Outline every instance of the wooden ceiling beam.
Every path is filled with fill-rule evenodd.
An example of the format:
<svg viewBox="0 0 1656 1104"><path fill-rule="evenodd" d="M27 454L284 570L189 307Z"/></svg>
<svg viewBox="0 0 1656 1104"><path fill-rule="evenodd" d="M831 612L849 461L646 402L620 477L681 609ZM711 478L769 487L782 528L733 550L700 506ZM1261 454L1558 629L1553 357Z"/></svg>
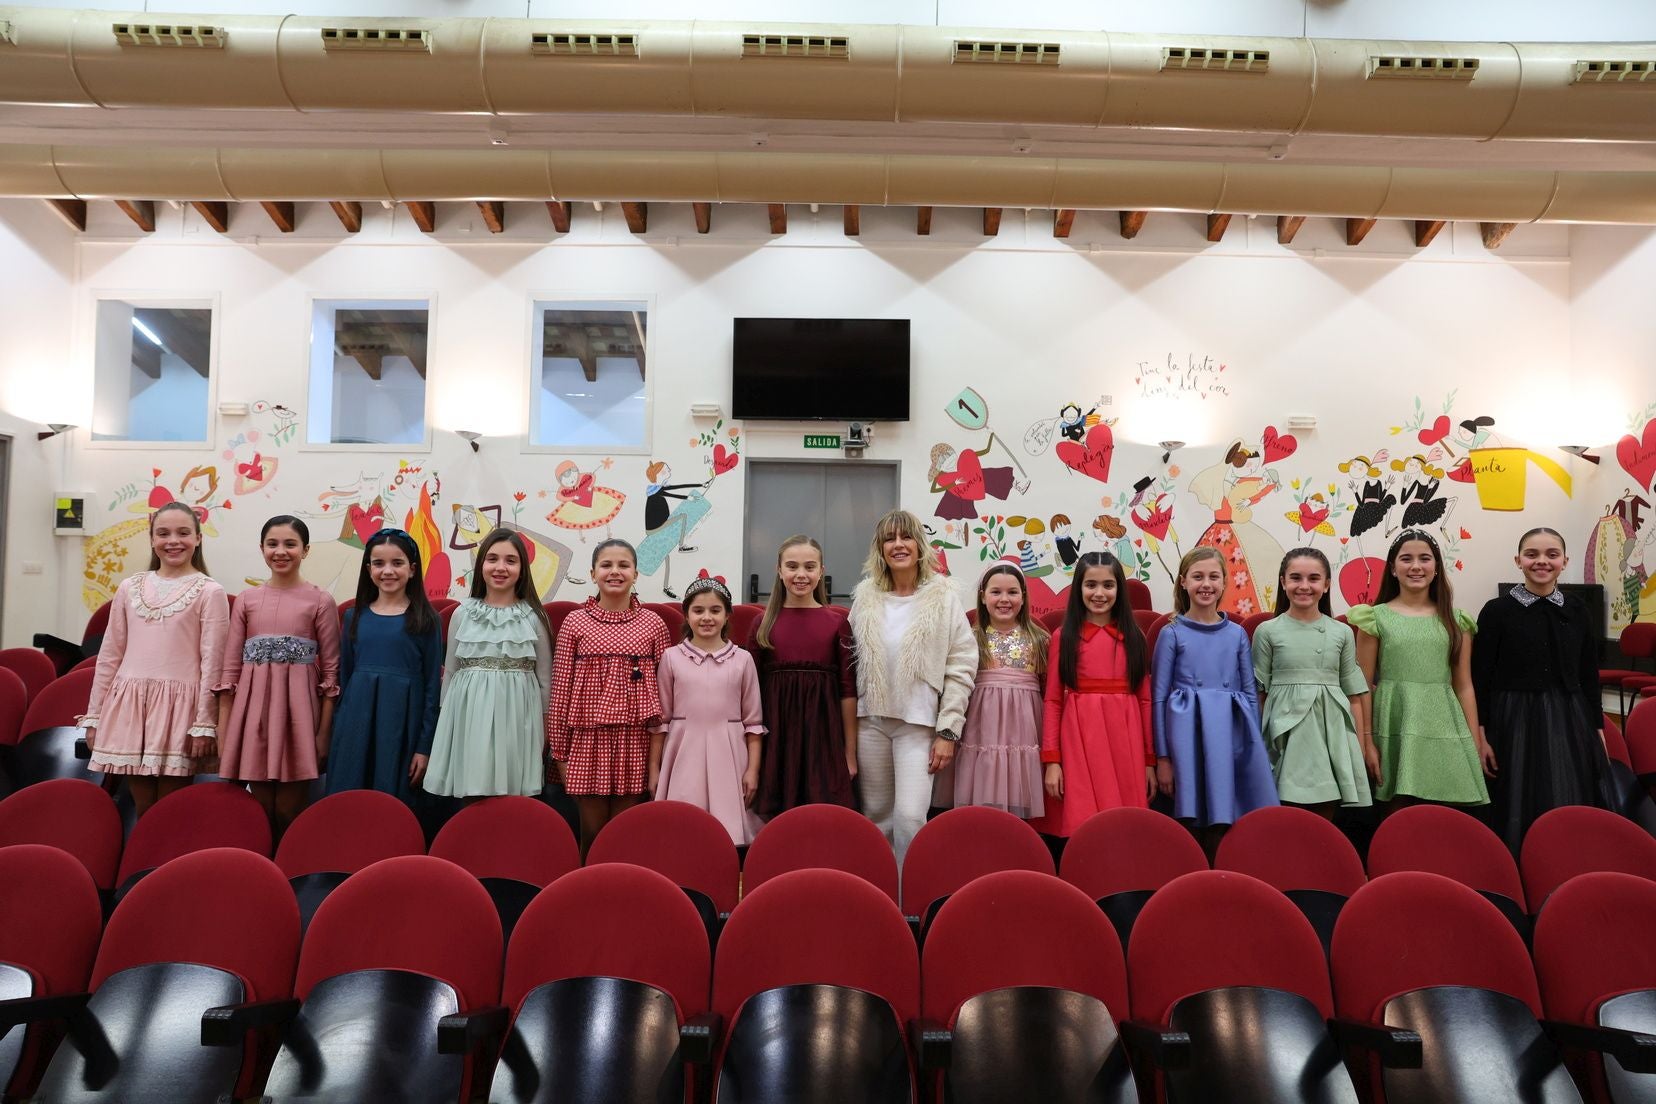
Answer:
<svg viewBox="0 0 1656 1104"><path fill-rule="evenodd" d="M860 236L860 206L851 204L846 204L843 211L843 228L846 236Z"/></svg>
<svg viewBox="0 0 1656 1104"><path fill-rule="evenodd" d="M1280 245L1290 245L1306 220L1306 216L1298 216L1282 215L1277 217L1277 240Z"/></svg>
<svg viewBox="0 0 1656 1104"><path fill-rule="evenodd" d="M420 230L428 234L434 232L436 219L435 202L431 201L405 201L404 205Z"/></svg>
<svg viewBox="0 0 1656 1104"><path fill-rule="evenodd" d="M1120 211L1120 234L1123 239L1133 239L1138 235L1144 224L1148 212L1140 210L1136 211L1125 211Z"/></svg>
<svg viewBox="0 0 1656 1104"><path fill-rule="evenodd" d="M982 230L984 236L997 236L1000 228L1002 215L1002 207L984 207L982 211Z"/></svg>
<svg viewBox="0 0 1656 1104"><path fill-rule="evenodd" d="M709 234L711 229L711 202L693 202L692 206L696 227L698 234Z"/></svg>
<svg viewBox="0 0 1656 1104"><path fill-rule="evenodd" d="M155 228L155 205L153 201L137 200L114 200L116 206L125 214L145 233L153 233Z"/></svg>
<svg viewBox="0 0 1656 1104"><path fill-rule="evenodd" d="M387 352L387 347L380 345L340 345L339 352L354 359L369 377L377 382L382 378L383 359Z"/></svg>
<svg viewBox="0 0 1656 1104"><path fill-rule="evenodd" d="M330 201L330 207L347 233L359 233L362 223L362 203L355 201Z"/></svg>
<svg viewBox="0 0 1656 1104"><path fill-rule="evenodd" d="M1053 215L1053 237L1058 238L1069 238L1076 214L1076 209L1056 209Z"/></svg>
<svg viewBox="0 0 1656 1104"><path fill-rule="evenodd" d="M572 206L569 202L555 201L547 201L547 207L555 232L560 233L568 233L571 225Z"/></svg>
<svg viewBox="0 0 1656 1104"><path fill-rule="evenodd" d="M1415 220L1413 224L1414 241L1417 247L1422 248L1430 244L1446 225L1446 220Z"/></svg>
<svg viewBox="0 0 1656 1104"><path fill-rule="evenodd" d="M1206 240L1211 243L1216 243L1221 241L1227 231L1233 216L1229 213L1219 214L1209 213L1206 219Z"/></svg>
<svg viewBox="0 0 1656 1104"><path fill-rule="evenodd" d="M921 206L917 208L916 227L916 234L922 236L927 236L931 234L933 208L929 206Z"/></svg>
<svg viewBox="0 0 1656 1104"><path fill-rule="evenodd" d="M646 233L648 222L648 204L644 202L623 202L621 206L629 231L637 236Z"/></svg>
<svg viewBox="0 0 1656 1104"><path fill-rule="evenodd" d="M1486 249L1493 251L1499 248L1518 224L1509 222L1505 223L1483 222L1480 225L1482 239Z"/></svg>
<svg viewBox="0 0 1656 1104"><path fill-rule="evenodd" d="M493 234L503 233L504 228L504 203L500 201L477 201L478 208L487 229Z"/></svg>
<svg viewBox="0 0 1656 1104"><path fill-rule="evenodd" d="M786 204L767 204L770 231L771 235L781 235L787 232L788 221L787 208Z"/></svg>
<svg viewBox="0 0 1656 1104"><path fill-rule="evenodd" d="M75 230L82 231L86 230L87 214L87 205L86 200L50 198L45 201Z"/></svg>
<svg viewBox="0 0 1656 1104"><path fill-rule="evenodd" d="M191 201L191 206L213 229L221 234L228 233L229 206L227 201Z"/></svg>
<svg viewBox="0 0 1656 1104"><path fill-rule="evenodd" d="M141 335L135 334L132 343L132 363L143 375L152 380L159 380L161 373L161 348Z"/></svg>
<svg viewBox="0 0 1656 1104"><path fill-rule="evenodd" d="M1347 218L1345 222L1345 234L1347 246L1359 246L1376 224L1377 219Z"/></svg>
<svg viewBox="0 0 1656 1104"><path fill-rule="evenodd" d="M290 201L262 201L261 206L281 234L293 233L295 228L295 203Z"/></svg>
<svg viewBox="0 0 1656 1104"><path fill-rule="evenodd" d="M210 367L209 335L192 326L183 323L173 308L139 308L144 316L141 320L160 340L163 348L188 363L202 378L208 378Z"/></svg>

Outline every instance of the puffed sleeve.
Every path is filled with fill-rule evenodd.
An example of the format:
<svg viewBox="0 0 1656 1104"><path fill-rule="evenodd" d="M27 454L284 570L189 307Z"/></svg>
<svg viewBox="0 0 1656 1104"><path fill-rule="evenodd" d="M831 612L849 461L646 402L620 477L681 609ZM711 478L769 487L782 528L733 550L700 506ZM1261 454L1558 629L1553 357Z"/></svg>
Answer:
<svg viewBox="0 0 1656 1104"><path fill-rule="evenodd" d="M313 630L318 646L317 676L319 694L325 698L337 698L340 692L341 680L341 627L337 609L328 593L317 589L313 622Z"/></svg>
<svg viewBox="0 0 1656 1104"><path fill-rule="evenodd" d="M443 652L440 625L435 623L420 639L424 686L424 707L420 739L416 750L418 754L429 755L433 744L440 706L441 684L441 665Z"/></svg>
<svg viewBox="0 0 1656 1104"><path fill-rule="evenodd" d="M1359 604L1351 607L1347 613L1348 623L1353 627L1365 633L1378 639L1382 634L1379 627L1379 620L1375 606L1368 604Z"/></svg>
<svg viewBox="0 0 1656 1104"><path fill-rule="evenodd" d="M110 603L110 612L107 626L100 648L86 713L76 720L80 727L91 730L97 727L101 703L121 664L125 652L128 634L128 611L130 604L130 588L138 583L130 578L121 583Z"/></svg>
<svg viewBox="0 0 1656 1104"><path fill-rule="evenodd" d="M673 717L675 688L674 683L674 673L676 661L671 654L662 654L657 663L657 688L660 704L660 715L656 730L662 732L667 730Z"/></svg>
<svg viewBox="0 0 1656 1104"><path fill-rule="evenodd" d="M1273 634L1269 631L1270 621L1258 626L1252 641L1252 672L1259 693L1268 694L1270 689L1274 646L1272 638Z"/></svg>
<svg viewBox="0 0 1656 1104"><path fill-rule="evenodd" d="M1065 689L1060 678L1059 663L1061 631L1055 631L1050 637L1045 684L1043 719L1041 737L1041 762L1046 763L1062 763L1060 739L1062 712Z"/></svg>
<svg viewBox="0 0 1656 1104"><path fill-rule="evenodd" d="M246 592L239 601L229 611L228 635L225 644L221 674L213 688L216 691L234 691L238 686L242 667L244 646L247 638L247 621L250 606L257 603L248 601L253 592Z"/></svg>
<svg viewBox="0 0 1656 1104"><path fill-rule="evenodd" d="M224 649L228 632L229 608L225 592L218 583L208 580L198 601L200 608L200 677L196 716L187 734L194 737L214 737L217 733L217 707L214 687L219 679L224 659Z"/></svg>
<svg viewBox="0 0 1656 1104"><path fill-rule="evenodd" d="M732 658L740 665L741 714L745 735L764 735L767 730L764 724L761 698L756 669L750 656L743 652Z"/></svg>
<svg viewBox="0 0 1656 1104"><path fill-rule="evenodd" d="M951 588L948 598L947 609L950 637L936 727L960 733L975 680L978 656L977 642L962 606L952 590L953 584L944 579L943 584Z"/></svg>
<svg viewBox="0 0 1656 1104"><path fill-rule="evenodd" d="M1454 615L1457 624L1461 631L1470 634L1475 634L1478 629L1478 622L1469 614L1459 608L1455 608Z"/></svg>
<svg viewBox="0 0 1656 1104"><path fill-rule="evenodd" d="M1496 680L1503 634L1502 615L1505 611L1502 607L1507 604L1520 609L1511 599L1497 598L1485 603L1478 616L1476 626L1480 645L1472 651L1471 670L1479 718L1491 717L1492 697L1497 688Z"/></svg>
<svg viewBox="0 0 1656 1104"><path fill-rule="evenodd" d="M560 628L554 652L550 702L546 714L546 727L549 750L554 760L562 761L567 755L570 745L568 722L571 688L578 641L573 623L576 619L573 615L565 619Z"/></svg>
<svg viewBox="0 0 1656 1104"><path fill-rule="evenodd" d="M1167 735L1167 722L1168 700L1172 692L1175 661L1177 649L1174 627L1176 622L1169 621L1158 636L1151 665L1152 697L1152 726L1154 737L1154 751L1158 758L1170 757Z"/></svg>
<svg viewBox="0 0 1656 1104"><path fill-rule="evenodd" d="M1370 693L1370 688L1356 660L1355 636L1348 628L1331 619L1329 630L1335 643L1341 689L1350 698Z"/></svg>

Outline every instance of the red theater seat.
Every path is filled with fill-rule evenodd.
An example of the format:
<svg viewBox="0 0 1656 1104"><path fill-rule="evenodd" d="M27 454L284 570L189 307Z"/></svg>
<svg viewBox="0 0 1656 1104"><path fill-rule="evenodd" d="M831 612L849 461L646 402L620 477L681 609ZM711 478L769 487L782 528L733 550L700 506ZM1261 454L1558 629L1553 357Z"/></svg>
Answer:
<svg viewBox="0 0 1656 1104"><path fill-rule="evenodd" d="M457 864L479 879L496 906L505 937L509 937L517 919L542 888L580 866L579 846L562 816L541 801L522 796L499 796L472 802L451 818L434 839L429 854Z"/></svg>
<svg viewBox="0 0 1656 1104"><path fill-rule="evenodd" d="M1127 945L1134 922L1155 891L1184 874L1209 869L1206 857L1187 829L1168 816L1148 809L1118 808L1099 812L1084 822L1064 848L1060 871L1062 878L1095 900L1117 931L1123 948Z"/></svg>
<svg viewBox="0 0 1656 1104"><path fill-rule="evenodd" d="M1215 869L1231 870L1258 878L1282 892L1306 915L1326 948L1330 944L1336 920L1347 899L1367 881L1362 862L1348 839L1329 821L1305 809L1286 805L1257 809L1241 817L1224 836L1216 853Z"/></svg>
<svg viewBox="0 0 1656 1104"><path fill-rule="evenodd" d="M747 646L764 613L765 606L758 604L738 604L732 609L730 639L740 646Z"/></svg>
<svg viewBox="0 0 1656 1104"><path fill-rule="evenodd" d="M0 668L0 746L9 747L16 745L22 733L21 726L28 707L29 693L21 678L11 669Z"/></svg>
<svg viewBox="0 0 1656 1104"><path fill-rule="evenodd" d="M676 801L650 801L627 809L605 825L593 842L587 858L588 867L604 863L626 863L651 869L707 903L707 911L726 915L736 906L741 875L738 855L731 837L717 819L698 806Z"/></svg>
<svg viewBox="0 0 1656 1104"><path fill-rule="evenodd" d="M1529 930L1526 900L1516 861L1504 843L1488 826L1465 812L1447 807L1423 804L1399 809L1385 819L1373 837L1368 853L1368 872L1372 878L1404 871L1428 872L1447 877L1484 895L1527 937Z"/></svg>
<svg viewBox="0 0 1656 1104"><path fill-rule="evenodd" d="M27 699L31 700L58 677L58 672L51 659L38 649L19 647L0 649L0 669L9 670L21 680L27 692Z"/></svg>
<svg viewBox="0 0 1656 1104"><path fill-rule="evenodd" d="M1128 578L1126 582L1126 591L1130 606L1135 611L1147 611L1153 609L1153 598L1149 587L1143 582L1137 579Z"/></svg>
<svg viewBox="0 0 1656 1104"><path fill-rule="evenodd" d="M1052 876L1055 872L1050 850L1028 823L1004 811L981 806L966 806L946 811L922 826L909 846L903 865L901 902L906 916L922 918L922 931L945 898L981 876L998 871L1023 870Z"/></svg>
<svg viewBox="0 0 1656 1104"><path fill-rule="evenodd" d="M665 602L658 603L643 603L644 607L656 613L662 620L666 626L670 640L676 643L682 638L685 621L681 608L677 603Z"/></svg>
<svg viewBox="0 0 1656 1104"><path fill-rule="evenodd" d="M1519 864L1530 911L1540 913L1550 893L1574 876L1595 871L1619 871L1656 881L1656 840L1631 821L1611 812L1584 806L1568 806L1550 810L1534 822L1524 838Z"/></svg>
<svg viewBox="0 0 1656 1104"><path fill-rule="evenodd" d="M98 889L106 892L113 889L123 843L123 823L112 798L99 786L81 779L54 779L29 786L0 802L0 847L22 844L43 844L63 850L78 860L86 869Z"/></svg>
<svg viewBox="0 0 1656 1104"><path fill-rule="evenodd" d="M55 679L31 699L28 711L24 717L21 727L24 736L43 729L75 725L77 717L85 714L96 671L86 669L69 673Z"/></svg>
<svg viewBox="0 0 1656 1104"><path fill-rule="evenodd" d="M880 889L894 904L898 899L898 870L890 843L873 823L852 809L826 804L797 806L776 816L761 829L747 853L743 870L744 892L748 894L780 874L805 869L831 869L847 872Z"/></svg>
<svg viewBox="0 0 1656 1104"><path fill-rule="evenodd" d="M191 852L215 848L242 848L268 858L271 850L271 833L268 815L246 790L228 782L205 782L179 789L156 802L134 828L126 846L117 875L116 901L131 891L135 884L169 861Z"/></svg>
<svg viewBox="0 0 1656 1104"><path fill-rule="evenodd" d="M408 806L392 795L370 790L353 790L330 795L303 810L284 833L274 860L291 882L300 907L302 928L306 928L320 903L350 875L382 859L402 855L424 854L426 842L419 822Z"/></svg>

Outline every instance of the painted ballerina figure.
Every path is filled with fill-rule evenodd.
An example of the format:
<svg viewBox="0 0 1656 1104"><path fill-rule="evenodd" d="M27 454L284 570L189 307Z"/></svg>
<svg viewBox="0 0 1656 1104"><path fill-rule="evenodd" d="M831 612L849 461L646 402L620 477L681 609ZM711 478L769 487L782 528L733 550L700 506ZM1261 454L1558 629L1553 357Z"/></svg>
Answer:
<svg viewBox="0 0 1656 1104"><path fill-rule="evenodd" d="M1383 525L1389 513L1397 504L1397 499L1390 489L1396 476L1386 476L1383 480L1381 470L1377 465L1387 458L1384 449L1371 460L1367 456L1357 455L1339 465L1339 470L1349 475L1348 484L1357 501L1350 522L1350 537L1358 543L1359 556L1364 556L1362 541L1363 535ZM1361 475L1363 483L1357 482Z"/></svg>
<svg viewBox="0 0 1656 1104"><path fill-rule="evenodd" d="M579 532L584 544L586 531L603 527L605 540L611 536L610 524L619 513L626 497L621 491L596 484L594 474L581 471L573 461L566 460L558 464L555 470L557 506L545 517L554 525Z"/></svg>
<svg viewBox="0 0 1656 1104"><path fill-rule="evenodd" d="M1402 473L1405 484L1396 501L1404 507L1399 526L1406 529L1436 527L1448 538L1444 526L1458 499L1437 497L1444 477L1443 470L1430 464L1426 457L1416 454L1405 458L1393 460L1390 465L1392 471Z"/></svg>

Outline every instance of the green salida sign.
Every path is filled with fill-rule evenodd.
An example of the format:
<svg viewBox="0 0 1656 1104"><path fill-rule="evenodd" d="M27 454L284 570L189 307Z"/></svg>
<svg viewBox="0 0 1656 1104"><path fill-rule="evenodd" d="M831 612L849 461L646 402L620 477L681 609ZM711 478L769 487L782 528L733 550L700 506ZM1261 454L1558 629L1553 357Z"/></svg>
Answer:
<svg viewBox="0 0 1656 1104"><path fill-rule="evenodd" d="M803 447L809 449L838 449L842 447L841 436L837 434L805 434L803 438Z"/></svg>

